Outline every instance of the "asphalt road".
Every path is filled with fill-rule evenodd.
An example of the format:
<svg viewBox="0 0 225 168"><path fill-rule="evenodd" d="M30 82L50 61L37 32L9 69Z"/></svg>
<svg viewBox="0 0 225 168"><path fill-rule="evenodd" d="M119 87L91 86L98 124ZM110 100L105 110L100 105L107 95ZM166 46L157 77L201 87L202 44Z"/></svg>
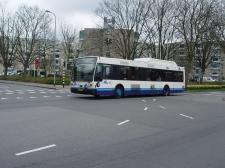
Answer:
<svg viewBox="0 0 225 168"><path fill-rule="evenodd" d="M76 168L85 167L100 168L110 167L123 168L127 167L180 168L200 168L225 167L225 92L189 93L184 93L166 97L160 96L138 97L130 97L119 99L115 99L111 97L103 97L97 99L92 96L86 95L76 95L71 93L66 89L60 89L60 90L19 85L0 83L0 168L14 168L35 167L42 168L51 167L58 168L66 167Z"/></svg>

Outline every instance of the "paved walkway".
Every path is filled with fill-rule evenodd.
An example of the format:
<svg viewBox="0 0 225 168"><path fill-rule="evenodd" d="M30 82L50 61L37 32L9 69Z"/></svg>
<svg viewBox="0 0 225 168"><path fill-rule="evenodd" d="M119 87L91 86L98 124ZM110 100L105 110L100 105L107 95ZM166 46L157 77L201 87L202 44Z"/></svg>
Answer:
<svg viewBox="0 0 225 168"><path fill-rule="evenodd" d="M71 86L65 85L64 88L63 87L63 85L55 85L55 86L52 84L44 84L36 83L22 82L12 81L0 80L0 83L15 84L30 86L37 87L47 88L54 89L59 89L57 90L61 89L66 89L66 90L68 89L69 91L70 87Z"/></svg>

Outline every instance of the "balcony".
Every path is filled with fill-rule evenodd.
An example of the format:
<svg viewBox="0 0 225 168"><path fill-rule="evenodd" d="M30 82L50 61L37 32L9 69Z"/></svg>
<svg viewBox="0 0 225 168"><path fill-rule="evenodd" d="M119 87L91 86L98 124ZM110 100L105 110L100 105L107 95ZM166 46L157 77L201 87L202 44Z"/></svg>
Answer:
<svg viewBox="0 0 225 168"><path fill-rule="evenodd" d="M210 70L219 70L221 68L217 67L210 67Z"/></svg>
<svg viewBox="0 0 225 168"><path fill-rule="evenodd" d="M220 75L218 74L209 74L213 77L218 77Z"/></svg>
<svg viewBox="0 0 225 168"><path fill-rule="evenodd" d="M213 60L212 63L220 63L220 61L218 60Z"/></svg>

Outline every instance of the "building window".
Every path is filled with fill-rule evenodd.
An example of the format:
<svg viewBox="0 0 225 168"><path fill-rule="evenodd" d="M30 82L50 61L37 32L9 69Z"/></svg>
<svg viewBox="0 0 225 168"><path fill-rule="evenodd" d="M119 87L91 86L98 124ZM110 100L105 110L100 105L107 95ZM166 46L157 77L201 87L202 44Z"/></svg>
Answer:
<svg viewBox="0 0 225 168"><path fill-rule="evenodd" d="M184 44L180 44L180 48L184 48L186 46Z"/></svg>
<svg viewBox="0 0 225 168"><path fill-rule="evenodd" d="M106 34L111 34L111 29L106 29Z"/></svg>
<svg viewBox="0 0 225 168"><path fill-rule="evenodd" d="M108 49L106 52L106 57L110 57L110 51Z"/></svg>

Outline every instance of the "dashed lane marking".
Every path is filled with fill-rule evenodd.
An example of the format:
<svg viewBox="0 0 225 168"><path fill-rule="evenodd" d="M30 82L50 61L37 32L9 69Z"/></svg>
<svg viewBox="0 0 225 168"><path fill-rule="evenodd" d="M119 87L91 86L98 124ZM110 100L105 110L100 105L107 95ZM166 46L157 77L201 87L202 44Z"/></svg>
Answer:
<svg viewBox="0 0 225 168"><path fill-rule="evenodd" d="M166 108L160 105L159 107L164 108L162 109L166 109Z"/></svg>
<svg viewBox="0 0 225 168"><path fill-rule="evenodd" d="M57 145L53 144L48 146L43 147L30 150L18 153L14 154L17 156L18 156L30 153L42 150L54 147Z"/></svg>
<svg viewBox="0 0 225 168"><path fill-rule="evenodd" d="M195 119L191 117L183 114L179 114L182 116L192 119Z"/></svg>
<svg viewBox="0 0 225 168"><path fill-rule="evenodd" d="M117 124L117 125L121 125L126 123L130 121L131 120L126 120L122 122Z"/></svg>

